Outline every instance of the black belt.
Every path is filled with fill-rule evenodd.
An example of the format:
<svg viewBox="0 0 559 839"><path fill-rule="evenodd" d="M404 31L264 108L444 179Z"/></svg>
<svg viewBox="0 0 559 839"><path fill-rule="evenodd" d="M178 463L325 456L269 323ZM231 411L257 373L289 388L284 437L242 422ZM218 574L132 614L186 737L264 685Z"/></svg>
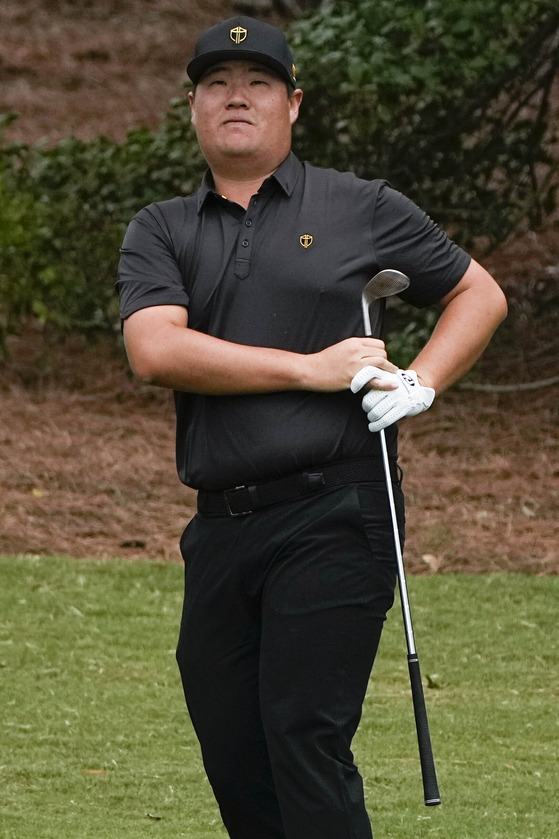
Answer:
<svg viewBox="0 0 559 839"><path fill-rule="evenodd" d="M299 499L317 491L347 484L385 480L383 463L380 457L371 457L356 460L332 463L316 470L290 475L286 477L250 486L242 485L226 490L213 491L198 490L198 510L202 513L218 515L243 516L274 504ZM389 460L392 481L399 482L399 471L395 460Z"/></svg>

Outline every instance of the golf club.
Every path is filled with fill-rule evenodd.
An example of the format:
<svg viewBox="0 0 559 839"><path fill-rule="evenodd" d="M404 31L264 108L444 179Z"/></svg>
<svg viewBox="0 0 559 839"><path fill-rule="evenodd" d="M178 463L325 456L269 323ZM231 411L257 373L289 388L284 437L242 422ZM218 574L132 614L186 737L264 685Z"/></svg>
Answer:
<svg viewBox="0 0 559 839"><path fill-rule="evenodd" d="M398 580L407 648L407 656L424 791L424 801L426 806L437 805L441 803L434 761L418 655L416 650L405 573L397 520L385 434L383 428L379 433L392 523L397 564ZM387 269L376 274L367 284L362 293L362 307L365 335L369 337L380 337L385 308L386 298L405 290L409 285L409 278L398 270Z"/></svg>

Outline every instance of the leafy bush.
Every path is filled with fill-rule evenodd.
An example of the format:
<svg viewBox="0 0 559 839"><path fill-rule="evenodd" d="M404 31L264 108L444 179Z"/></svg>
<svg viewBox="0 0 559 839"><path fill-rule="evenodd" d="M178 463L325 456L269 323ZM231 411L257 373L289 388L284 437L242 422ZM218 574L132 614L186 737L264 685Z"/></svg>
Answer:
<svg viewBox="0 0 559 839"><path fill-rule="evenodd" d="M87 143L70 137L51 149L15 144L3 146L0 159L0 338L5 348L5 336L16 329L23 318L31 315L64 329L112 329L118 321L118 304L114 291L118 250L128 221L143 205L177 194L190 192L196 187L202 165L201 156L193 139L183 100L176 100L159 132L151 134L146 128L131 132L124 143L113 143L103 136Z"/></svg>
<svg viewBox="0 0 559 839"><path fill-rule="evenodd" d="M463 243L484 235L491 244L502 239L523 220L535 224L554 206L553 173L557 166L549 123L550 86L557 74L559 18L556 0L428 0L420 4L413 0L342 0L324 3L309 18L293 23L290 35L305 90L303 109L294 131L295 151L313 162L355 172L363 177L384 177L416 201ZM118 319L114 285L119 245L128 221L142 205L196 189L204 165L190 125L187 99L178 98L157 133L142 129L130 133L122 144L101 137L86 143L70 137L53 148L0 143L0 344L30 314L64 329L114 329ZM428 322L419 313L412 334L421 336Z"/></svg>
<svg viewBox="0 0 559 839"><path fill-rule="evenodd" d="M502 240L526 217L534 225L553 207L554 191L552 177L557 165L551 154L554 139L548 122L551 85L558 72L559 8L555 0L428 0L420 4L413 0L343 0L325 3L310 19L295 24L291 39L306 96L295 132L297 148L302 156L326 166L351 170L364 177L386 177L395 187L410 196L465 244L482 235L492 243Z"/></svg>

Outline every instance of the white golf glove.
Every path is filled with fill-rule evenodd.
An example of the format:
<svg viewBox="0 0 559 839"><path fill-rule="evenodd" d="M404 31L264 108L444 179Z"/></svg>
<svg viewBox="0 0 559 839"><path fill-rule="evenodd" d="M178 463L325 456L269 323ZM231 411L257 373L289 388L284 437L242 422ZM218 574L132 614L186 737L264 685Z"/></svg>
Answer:
<svg viewBox="0 0 559 839"><path fill-rule="evenodd" d="M414 416L428 409L433 403L435 396L435 390L421 385L415 371L398 369L396 373L390 373L374 366L367 366L358 372L354 377L351 383L351 389L354 394L360 391L371 379L376 378L386 381L391 381L398 385L397 389L386 391L370 389L362 399L362 407L366 414L369 421L369 431L376 432L391 425L406 416Z"/></svg>

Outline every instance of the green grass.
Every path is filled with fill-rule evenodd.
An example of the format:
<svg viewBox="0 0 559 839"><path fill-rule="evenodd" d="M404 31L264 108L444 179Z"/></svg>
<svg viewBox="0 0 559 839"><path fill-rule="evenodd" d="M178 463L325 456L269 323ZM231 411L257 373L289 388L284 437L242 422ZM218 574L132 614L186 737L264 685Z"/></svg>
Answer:
<svg viewBox="0 0 559 839"><path fill-rule="evenodd" d="M201 763L184 705L174 654L182 597L182 566L174 564L78 561L26 557L0 559L0 726L0 838L7 839L139 839L143 837L207 839L225 836ZM408 580L417 642L426 689L432 737L443 802L442 807L424 808L401 620L397 605L387 625L354 749L367 787L376 839L549 839L556 834L556 794L559 787L558 741L559 641L557 618L559 579L506 575L472 577L445 575Z"/></svg>

